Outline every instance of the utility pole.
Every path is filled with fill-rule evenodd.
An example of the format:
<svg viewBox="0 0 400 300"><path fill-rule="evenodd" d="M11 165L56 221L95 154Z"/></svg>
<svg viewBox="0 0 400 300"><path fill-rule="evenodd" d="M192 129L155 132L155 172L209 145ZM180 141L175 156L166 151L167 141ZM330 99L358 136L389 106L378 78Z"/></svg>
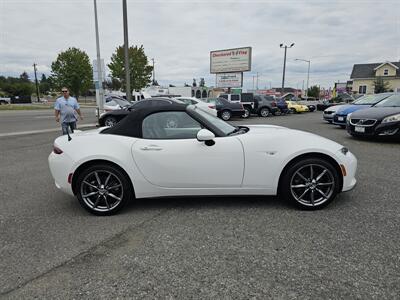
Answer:
<svg viewBox="0 0 400 300"><path fill-rule="evenodd" d="M285 76L286 62L286 58L287 48L292 48L295 44L293 43L289 46L281 44L280 43L280 48L284 48L285 49L284 54L284 61L283 70L282 87L282 96L284 93L284 88Z"/></svg>
<svg viewBox="0 0 400 300"><path fill-rule="evenodd" d="M301 59L297 59L296 57L295 61L303 61L308 63L307 81L307 88L305 94L306 101L308 99L308 95L309 83L310 65L310 60Z"/></svg>
<svg viewBox="0 0 400 300"><path fill-rule="evenodd" d="M37 75L36 63L33 64L34 70L35 80L36 90L37 98L37 102L40 102L39 92L39 88L38 84Z"/></svg>
<svg viewBox="0 0 400 300"><path fill-rule="evenodd" d="M255 76L254 75L252 76L253 80L253 92L255 88Z"/></svg>
<svg viewBox="0 0 400 300"><path fill-rule="evenodd" d="M98 106L99 110L103 110L104 108L104 95L103 86L102 71L102 67L100 55L99 37L98 28L97 7L97 5L96 0L94 0L95 21L96 44L97 60L97 82L98 86L96 86L96 94L98 102ZM98 111L98 118L100 114Z"/></svg>
<svg viewBox="0 0 400 300"><path fill-rule="evenodd" d="M155 85L155 62L154 58L151 59L153 63L153 85Z"/></svg>
<svg viewBox="0 0 400 300"><path fill-rule="evenodd" d="M126 87L126 96L128 101L130 102L132 98L132 94L130 84L130 80L129 59L129 50L128 35L127 14L127 4L126 0L123 0L123 18L124 38L124 53L125 67Z"/></svg>
<svg viewBox="0 0 400 300"><path fill-rule="evenodd" d="M257 71L257 78L256 85L256 89L257 91L259 87L258 82L259 84L259 74Z"/></svg>

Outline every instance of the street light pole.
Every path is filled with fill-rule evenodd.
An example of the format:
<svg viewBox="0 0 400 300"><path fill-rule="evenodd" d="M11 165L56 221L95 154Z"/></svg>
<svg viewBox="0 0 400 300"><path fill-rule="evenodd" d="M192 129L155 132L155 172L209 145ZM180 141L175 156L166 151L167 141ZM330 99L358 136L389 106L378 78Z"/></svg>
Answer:
<svg viewBox="0 0 400 300"><path fill-rule="evenodd" d="M130 85L129 55L128 33L127 16L127 4L126 0L123 0L123 18L124 38L124 54L125 70L126 90L126 96L128 101L130 102L132 98L131 86Z"/></svg>
<svg viewBox="0 0 400 300"><path fill-rule="evenodd" d="M308 96L309 82L310 66L310 60L301 59L297 59L296 57L295 61L303 61L308 63L307 81L306 91L305 96L306 100L308 100Z"/></svg>
<svg viewBox="0 0 400 300"><path fill-rule="evenodd" d="M38 84L37 75L36 63L33 64L34 70L35 80L36 90L37 98L37 102L40 102L39 92L39 88Z"/></svg>
<svg viewBox="0 0 400 300"><path fill-rule="evenodd" d="M153 63L153 85L155 85L155 62L154 58L151 59Z"/></svg>
<svg viewBox="0 0 400 300"><path fill-rule="evenodd" d="M292 48L294 45L294 43L293 43L289 46L281 44L280 43L280 48L284 48L285 49L284 54L284 60L283 71L282 86L282 90L281 92L283 96L284 92L284 88L285 76L286 62L286 58L287 48Z"/></svg>
<svg viewBox="0 0 400 300"><path fill-rule="evenodd" d="M98 96L97 98L98 102L98 106L99 110L103 110L104 106L104 94L102 84L103 84L102 75L102 68L100 56L99 36L98 29L97 7L97 5L96 0L94 0L95 21L96 44L97 60L97 77L98 87L96 87L96 93ZM99 118L99 114L98 112L98 116Z"/></svg>

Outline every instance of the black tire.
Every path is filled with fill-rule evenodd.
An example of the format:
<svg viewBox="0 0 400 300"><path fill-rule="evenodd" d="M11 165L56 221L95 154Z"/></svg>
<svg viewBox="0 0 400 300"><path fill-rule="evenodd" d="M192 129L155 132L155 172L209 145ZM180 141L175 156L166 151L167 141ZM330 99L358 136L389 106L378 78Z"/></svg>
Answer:
<svg viewBox="0 0 400 300"><path fill-rule="evenodd" d="M225 121L226 121L230 120L232 115L230 111L229 110L225 110L221 112L221 118Z"/></svg>
<svg viewBox="0 0 400 300"><path fill-rule="evenodd" d="M91 166L78 175L76 182L76 195L82 207L92 214L102 216L115 214L122 209L129 199L133 197L132 188L131 184L125 173L117 167L106 164L100 164Z"/></svg>
<svg viewBox="0 0 400 300"><path fill-rule="evenodd" d="M109 117L106 117L104 121L104 125L107 126L111 127L115 125L118 122L116 118L112 116L107 116Z"/></svg>
<svg viewBox="0 0 400 300"><path fill-rule="evenodd" d="M297 110L294 108L290 108L290 112L293 114L297 113Z"/></svg>
<svg viewBox="0 0 400 300"><path fill-rule="evenodd" d="M270 114L270 109L268 107L264 107L260 109L259 114L260 117L268 117Z"/></svg>
<svg viewBox="0 0 400 300"><path fill-rule="evenodd" d="M281 179L279 192L283 199L285 199L299 208L306 210L314 210L323 208L333 200L340 191L340 183L339 176L341 176L333 165L327 160L319 158L308 158L292 163L286 170ZM319 179L317 178L324 172L325 172ZM313 169L313 174L311 174L311 169ZM333 183L331 185L327 184L331 182Z"/></svg>
<svg viewBox="0 0 400 300"><path fill-rule="evenodd" d="M251 111L248 107L244 107L244 111L245 111L243 115L242 114L242 118L249 118L251 115Z"/></svg>

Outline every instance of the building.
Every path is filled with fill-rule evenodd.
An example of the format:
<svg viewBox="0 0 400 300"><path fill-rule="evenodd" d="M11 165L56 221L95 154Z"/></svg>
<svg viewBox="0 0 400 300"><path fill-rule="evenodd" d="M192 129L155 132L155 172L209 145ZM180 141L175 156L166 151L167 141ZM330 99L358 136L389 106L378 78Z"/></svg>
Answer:
<svg viewBox="0 0 400 300"><path fill-rule="evenodd" d="M400 62L389 62L387 61L383 63L359 64L355 64L351 74L351 78L353 82L352 87L352 92L362 94L374 94L374 82L378 77L382 77L384 81L388 82L390 92L391 91L400 92Z"/></svg>

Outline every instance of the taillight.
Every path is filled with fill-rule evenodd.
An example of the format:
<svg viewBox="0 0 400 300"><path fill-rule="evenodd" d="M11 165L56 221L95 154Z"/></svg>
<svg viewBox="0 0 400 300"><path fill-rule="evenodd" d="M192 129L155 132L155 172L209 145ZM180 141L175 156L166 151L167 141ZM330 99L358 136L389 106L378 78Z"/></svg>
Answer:
<svg viewBox="0 0 400 300"><path fill-rule="evenodd" d="M63 152L61 149L56 146L53 146L53 152L56 154L62 154Z"/></svg>
<svg viewBox="0 0 400 300"><path fill-rule="evenodd" d="M212 109L213 109L217 108L213 105L209 105L208 107Z"/></svg>

